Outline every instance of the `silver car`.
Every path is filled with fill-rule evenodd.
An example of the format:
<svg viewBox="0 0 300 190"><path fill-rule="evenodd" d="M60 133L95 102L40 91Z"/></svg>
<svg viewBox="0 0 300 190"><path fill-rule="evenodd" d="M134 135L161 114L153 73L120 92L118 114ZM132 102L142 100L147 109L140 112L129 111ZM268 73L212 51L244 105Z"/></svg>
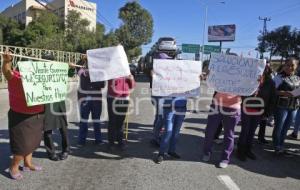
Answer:
<svg viewBox="0 0 300 190"><path fill-rule="evenodd" d="M177 49L177 47L175 39L170 37L163 37L159 39L157 43L158 43L158 50L172 51L176 51Z"/></svg>

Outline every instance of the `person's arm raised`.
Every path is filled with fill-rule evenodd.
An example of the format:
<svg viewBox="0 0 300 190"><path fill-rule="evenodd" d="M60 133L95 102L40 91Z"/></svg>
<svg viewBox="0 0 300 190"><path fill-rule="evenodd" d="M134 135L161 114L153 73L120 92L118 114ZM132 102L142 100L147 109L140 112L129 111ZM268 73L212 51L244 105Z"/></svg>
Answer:
<svg viewBox="0 0 300 190"><path fill-rule="evenodd" d="M2 70L3 74L6 79L7 80L11 80L13 76L12 65L12 61L13 59L12 54L11 56L9 52L5 52L3 55L3 61Z"/></svg>

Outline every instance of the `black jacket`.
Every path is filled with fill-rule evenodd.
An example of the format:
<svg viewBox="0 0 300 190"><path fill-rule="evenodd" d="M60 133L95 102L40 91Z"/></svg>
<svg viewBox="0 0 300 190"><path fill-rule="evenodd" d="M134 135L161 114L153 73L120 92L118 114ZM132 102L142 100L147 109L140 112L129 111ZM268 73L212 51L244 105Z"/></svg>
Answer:
<svg viewBox="0 0 300 190"><path fill-rule="evenodd" d="M274 81L270 78L267 78L264 83L260 86L256 95L248 96L249 97L254 97L261 98L261 99L264 103L264 107L255 107L255 109L264 109L264 111L263 116L264 116L268 117L272 115L275 109L276 105L276 89ZM254 100L249 100L247 101L247 105L260 105L261 103L261 101L252 99ZM242 103L243 106L247 97L242 97L243 102ZM254 108L252 107L247 107L250 108Z"/></svg>

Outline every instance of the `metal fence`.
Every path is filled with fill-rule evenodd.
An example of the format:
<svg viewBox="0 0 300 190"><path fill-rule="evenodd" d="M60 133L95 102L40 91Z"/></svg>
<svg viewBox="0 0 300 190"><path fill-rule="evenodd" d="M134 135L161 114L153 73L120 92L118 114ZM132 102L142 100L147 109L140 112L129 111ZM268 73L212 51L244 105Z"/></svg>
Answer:
<svg viewBox="0 0 300 190"><path fill-rule="evenodd" d="M0 45L0 52L4 52L7 50L8 50L14 54L31 57L38 58L42 58L42 55L47 54L51 54L54 56L55 60L55 61L62 62L70 63L71 62L75 63L80 60L82 54L81 53L69 52L54 50L41 49L24 47L20 47L4 45ZM22 58L14 57L13 63L14 67ZM2 72L0 72L0 82L5 82ZM3 61L2 56L0 56L0 68L2 67Z"/></svg>

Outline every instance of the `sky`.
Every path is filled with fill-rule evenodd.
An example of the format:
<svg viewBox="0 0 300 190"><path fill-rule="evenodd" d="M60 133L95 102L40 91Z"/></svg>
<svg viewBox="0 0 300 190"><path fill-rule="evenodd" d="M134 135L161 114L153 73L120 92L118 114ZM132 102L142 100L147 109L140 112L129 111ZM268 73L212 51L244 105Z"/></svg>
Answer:
<svg viewBox="0 0 300 190"><path fill-rule="evenodd" d="M259 20L259 16L272 18L267 23L267 29L271 30L284 25L290 25L294 28L300 29L300 0L137 0L143 8L149 11L153 18L154 24L154 31L151 43L143 46L143 54L146 54L154 43L161 37L169 36L175 38L178 45L185 44L202 44L205 15L205 7L207 7L207 26L213 25L236 24L236 34L234 42L223 42L222 48L231 48L231 51L249 57L256 57L257 53L254 49L257 47L257 37L263 26L263 21ZM123 23L118 18L118 12L121 7L125 5L128 0L88 0L97 3L98 13L97 17L98 21L105 25L107 31L118 28ZM20 0L0 0L0 12L8 6ZM207 42L207 29L206 27L204 40L206 45L218 45L218 43Z"/></svg>

